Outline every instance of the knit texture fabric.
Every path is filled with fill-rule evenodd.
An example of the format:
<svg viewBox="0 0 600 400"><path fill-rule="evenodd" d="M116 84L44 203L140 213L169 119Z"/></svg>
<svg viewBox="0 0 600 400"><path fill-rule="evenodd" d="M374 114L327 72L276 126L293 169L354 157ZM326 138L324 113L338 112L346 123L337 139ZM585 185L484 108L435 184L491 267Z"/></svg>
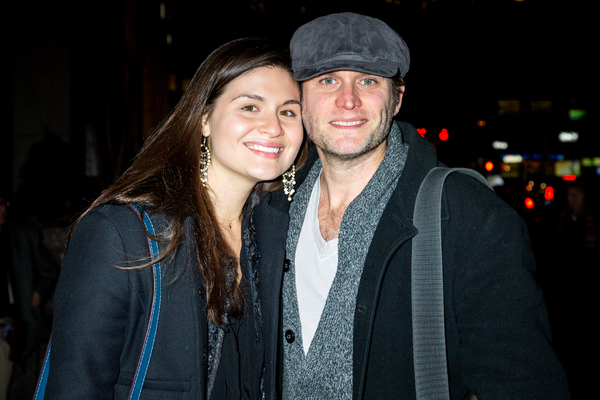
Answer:
<svg viewBox="0 0 600 400"><path fill-rule="evenodd" d="M366 256L380 218L396 186L406 160L408 150L402 139L400 130L395 122L388 137L386 154L376 172L364 189L348 206L343 217L339 234L337 271L328 295L319 324L306 356L303 351L295 278L295 273L302 273L302 266L294 263L296 250L307 207L313 187L322 169L320 161L315 162L303 184L298 189L290 208L290 223L286 246L287 257L290 261L289 271L285 273L283 287L283 333L288 339L292 331L294 339L291 343L284 337L283 399L352 399L352 380L353 326L357 292Z"/></svg>

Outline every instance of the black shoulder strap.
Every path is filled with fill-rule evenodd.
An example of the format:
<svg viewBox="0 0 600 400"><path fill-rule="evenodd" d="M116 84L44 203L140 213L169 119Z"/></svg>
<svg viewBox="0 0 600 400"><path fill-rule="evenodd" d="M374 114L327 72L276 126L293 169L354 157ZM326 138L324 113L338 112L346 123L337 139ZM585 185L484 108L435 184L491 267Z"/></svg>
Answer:
<svg viewBox="0 0 600 400"><path fill-rule="evenodd" d="M412 253L411 280L414 368L417 400L439 400L450 399L448 377L444 320L443 278L441 224L441 202L444 182L448 175L454 172L460 172L473 176L489 187L487 180L474 170L462 168L446 168L438 167L431 170L420 186L415 205L413 222L419 233L412 239Z"/></svg>

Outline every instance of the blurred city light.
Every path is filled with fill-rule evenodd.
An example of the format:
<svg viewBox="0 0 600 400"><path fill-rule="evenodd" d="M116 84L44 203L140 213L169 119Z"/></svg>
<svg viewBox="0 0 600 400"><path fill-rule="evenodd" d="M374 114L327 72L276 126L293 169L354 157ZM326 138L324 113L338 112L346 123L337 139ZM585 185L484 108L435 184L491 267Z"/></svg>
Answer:
<svg viewBox="0 0 600 400"><path fill-rule="evenodd" d="M564 143L575 142L578 140L579 136L580 135L576 132L568 132L564 131L559 133L559 141Z"/></svg>
<svg viewBox="0 0 600 400"><path fill-rule="evenodd" d="M544 191L544 199L548 201L553 199L554 197L554 190L552 186L547 186Z"/></svg>
<svg viewBox="0 0 600 400"><path fill-rule="evenodd" d="M517 154L507 154L502 157L502 161L505 163L519 163L523 161L523 157L521 155Z"/></svg>
<svg viewBox="0 0 600 400"><path fill-rule="evenodd" d="M531 101L531 111L535 113L540 113L551 114L553 109L553 102L548 100L534 100L536 101Z"/></svg>
<svg viewBox="0 0 600 400"><path fill-rule="evenodd" d="M492 147L497 150L506 150L508 147L508 143L504 141L495 141L492 143Z"/></svg>
<svg viewBox="0 0 600 400"><path fill-rule="evenodd" d="M560 177L565 180L569 180L569 178L565 179L564 176L571 176L576 177L581 174L581 162L578 160L564 160L560 161L556 161L554 164L554 170L555 176Z"/></svg>
<svg viewBox="0 0 600 400"><path fill-rule="evenodd" d="M600 165L600 157L596 157L592 158L586 157L587 158L582 158L581 162L582 166L587 167L599 167Z"/></svg>
<svg viewBox="0 0 600 400"><path fill-rule="evenodd" d="M488 177L488 181L489 183L492 187L503 186L505 185L505 182L501 175L496 174L494 175L489 175Z"/></svg>
<svg viewBox="0 0 600 400"><path fill-rule="evenodd" d="M535 205L535 202L529 197L525 199L524 203L526 208L528 209L532 209Z"/></svg>
<svg viewBox="0 0 600 400"><path fill-rule="evenodd" d="M489 172L493 170L494 166L494 165L491 161L487 161L485 164L485 170Z"/></svg>
<svg viewBox="0 0 600 400"><path fill-rule="evenodd" d="M498 100L498 115L517 114L521 113L521 101L514 99L509 100Z"/></svg>
<svg viewBox="0 0 600 400"><path fill-rule="evenodd" d="M448 132L446 128L443 128L439 134L439 139L443 141L444 141L448 140L449 136Z"/></svg>
<svg viewBox="0 0 600 400"><path fill-rule="evenodd" d="M582 119L587 113L586 110L578 109L569 109L569 119L574 121Z"/></svg>

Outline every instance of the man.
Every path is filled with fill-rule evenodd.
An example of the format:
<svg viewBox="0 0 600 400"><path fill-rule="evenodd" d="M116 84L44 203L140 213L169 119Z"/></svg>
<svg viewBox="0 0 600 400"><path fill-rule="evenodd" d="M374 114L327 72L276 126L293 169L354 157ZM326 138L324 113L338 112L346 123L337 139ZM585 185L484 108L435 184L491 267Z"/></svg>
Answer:
<svg viewBox="0 0 600 400"><path fill-rule="evenodd" d="M43 244L40 232L37 228L9 220L7 198L0 191L0 356L0 399L4 398L11 374L13 361L22 363L32 354L43 337L43 325L40 307L50 295L54 287L55 279L55 264L50 254Z"/></svg>
<svg viewBox="0 0 600 400"><path fill-rule="evenodd" d="M308 162L295 179L300 184L289 209L290 218L282 292L282 385L283 399L415 399L411 314L411 242L417 231L412 222L416 193L429 170L440 165L434 148L409 125L392 121L402 103L405 75L409 67L409 50L399 35L380 20L351 13L323 16L297 29L290 43L295 78L303 84L303 122L314 145ZM533 278L534 260L524 223L512 209L477 180L462 174L452 174L446 181L442 208L445 320L450 391L452 399L462 399L471 392L480 399L564 399L569 397L565 375L549 344L549 328L543 297Z"/></svg>

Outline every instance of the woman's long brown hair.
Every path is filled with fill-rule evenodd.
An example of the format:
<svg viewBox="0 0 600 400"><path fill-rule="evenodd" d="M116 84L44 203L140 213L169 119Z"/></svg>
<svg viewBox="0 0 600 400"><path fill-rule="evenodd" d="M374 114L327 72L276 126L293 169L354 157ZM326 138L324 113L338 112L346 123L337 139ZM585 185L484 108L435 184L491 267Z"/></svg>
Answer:
<svg viewBox="0 0 600 400"><path fill-rule="evenodd" d="M161 260L174 255L184 237L184 227L187 216L195 220L195 237L200 268L207 294L207 313L210 320L220 325L229 297L229 315L239 315L243 308L243 296L235 278L231 288L226 285L225 266L230 258L238 259L221 234L207 189L200 186L200 146L202 138L202 118L210 115L219 96L224 93L229 83L244 73L259 67L281 68L290 71L291 66L287 50L261 39L248 38L232 41L218 48L200 65L183 96L173 111L157 128L147 140L127 171L97 198L77 221L94 208L102 204L139 204L148 210L166 215L170 221L169 229L158 236L169 244L160 256ZM281 187L281 179L259 183L254 191L274 191ZM307 150L305 142L296 160L297 167L305 161Z"/></svg>

